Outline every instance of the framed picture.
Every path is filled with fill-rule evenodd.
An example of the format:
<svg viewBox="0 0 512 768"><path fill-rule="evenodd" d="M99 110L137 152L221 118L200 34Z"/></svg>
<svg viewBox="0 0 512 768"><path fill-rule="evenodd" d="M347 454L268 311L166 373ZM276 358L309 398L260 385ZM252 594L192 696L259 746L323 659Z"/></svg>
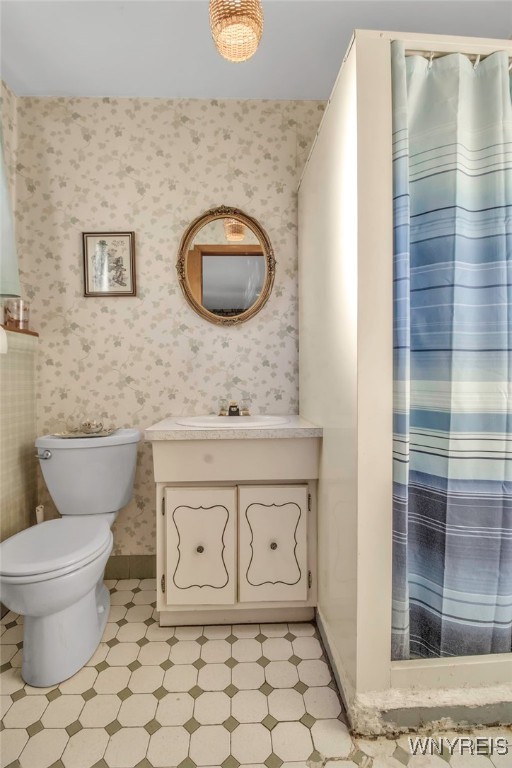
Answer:
<svg viewBox="0 0 512 768"><path fill-rule="evenodd" d="M102 232L98 233L83 233L84 285L84 296L88 297L109 296L136 296L136 290L135 253L134 232Z"/></svg>

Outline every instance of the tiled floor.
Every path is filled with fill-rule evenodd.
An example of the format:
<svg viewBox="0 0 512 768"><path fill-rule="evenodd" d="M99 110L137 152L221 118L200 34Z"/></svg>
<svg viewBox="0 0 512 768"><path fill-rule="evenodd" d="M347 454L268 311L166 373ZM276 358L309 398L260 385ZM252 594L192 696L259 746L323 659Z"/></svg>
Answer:
<svg viewBox="0 0 512 768"><path fill-rule="evenodd" d="M111 613L101 645L89 663L71 679L51 689L37 689L24 685L20 676L22 636L21 619L10 613L2 621L0 682L2 726L0 755L2 768L160 768L207 766L262 768L303 768L325 764L329 768L446 768L448 758L410 756L406 739L352 740L346 726L337 692L314 624L287 624L159 628L155 607L155 582L149 579L107 582L112 594ZM512 758L467 757L451 759L452 768L506 768L512 765Z"/></svg>

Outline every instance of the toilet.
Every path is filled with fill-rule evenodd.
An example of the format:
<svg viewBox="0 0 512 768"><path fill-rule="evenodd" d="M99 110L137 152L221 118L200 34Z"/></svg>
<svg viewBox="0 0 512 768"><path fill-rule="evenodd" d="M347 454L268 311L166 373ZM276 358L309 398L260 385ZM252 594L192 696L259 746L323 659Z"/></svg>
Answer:
<svg viewBox="0 0 512 768"><path fill-rule="evenodd" d="M113 545L111 527L119 512L132 499L137 453L140 434L136 429L119 429L109 436L65 439L51 436L40 437L36 441L37 454L47 487L62 517L26 529L0 543L0 598L7 608L24 616L23 658L21 674L27 684L38 687L48 687L59 683L75 674L92 656L100 642L109 613L110 595L103 582L104 570Z"/></svg>

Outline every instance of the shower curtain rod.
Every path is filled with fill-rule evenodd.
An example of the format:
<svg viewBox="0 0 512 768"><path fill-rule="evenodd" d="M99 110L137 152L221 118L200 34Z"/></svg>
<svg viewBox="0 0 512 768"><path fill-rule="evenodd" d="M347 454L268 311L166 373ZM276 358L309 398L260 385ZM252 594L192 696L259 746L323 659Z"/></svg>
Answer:
<svg viewBox="0 0 512 768"><path fill-rule="evenodd" d="M498 51L494 51L488 54L477 54L467 53L460 51L442 51L420 50L405 50L405 56L422 56L431 62L435 59L456 53L466 56L470 61L474 62L474 66L476 67L480 61ZM512 70L512 56L509 56L509 70Z"/></svg>

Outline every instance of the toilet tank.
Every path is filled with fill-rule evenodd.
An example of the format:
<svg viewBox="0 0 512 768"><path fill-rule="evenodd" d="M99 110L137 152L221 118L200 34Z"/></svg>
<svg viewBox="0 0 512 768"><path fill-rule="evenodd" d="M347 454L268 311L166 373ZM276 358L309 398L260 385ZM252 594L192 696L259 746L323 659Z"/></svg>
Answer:
<svg viewBox="0 0 512 768"><path fill-rule="evenodd" d="M49 435L37 438L35 444L44 479L49 492L58 510L61 515L87 515L117 512L132 499L137 455L137 446L141 436L139 431L134 429L119 429L108 437L60 438Z"/></svg>

